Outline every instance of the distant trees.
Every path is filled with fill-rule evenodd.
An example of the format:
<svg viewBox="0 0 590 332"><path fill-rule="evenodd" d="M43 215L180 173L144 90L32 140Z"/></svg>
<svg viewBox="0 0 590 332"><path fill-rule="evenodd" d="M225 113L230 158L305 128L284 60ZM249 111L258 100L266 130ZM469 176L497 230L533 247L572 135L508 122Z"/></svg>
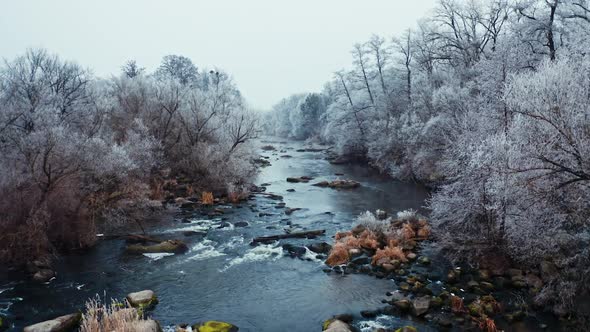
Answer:
<svg viewBox="0 0 590 332"><path fill-rule="evenodd" d="M167 79L176 79L180 84L185 85L196 83L199 74L197 68L189 58L177 55L167 55L162 60L161 64L154 74L156 78L164 80Z"/></svg>
<svg viewBox="0 0 590 332"><path fill-rule="evenodd" d="M588 150L590 135L589 81L590 14L588 2L575 0L477 1L440 0L431 16L419 22L418 26L391 40L377 36L353 46L351 68L337 72L321 93L328 104L320 118L318 139L334 144L340 154L364 157L374 166L396 177L421 181L436 188L429 205L442 246L460 254L460 258L473 257L487 251L503 252L531 270L551 263L562 271L552 277L537 297L538 303L550 303L558 314L575 309L573 304L579 295L590 292L588 278L589 201ZM296 137L293 133L305 131L304 122L292 120L302 97L294 96L277 105L267 120L267 127L279 129L273 134Z"/></svg>
<svg viewBox="0 0 590 332"><path fill-rule="evenodd" d="M148 75L132 60L122 67L121 76L107 80L94 77L76 63L62 60L44 50L29 50L24 55L6 63L0 70L0 195L4 198L0 204L0 260L16 263L46 257L57 250L85 247L93 243L98 220L120 206L122 200L143 201L151 195L149 187L159 175L160 169L169 168L172 173L190 177L202 190L239 190L254 172L249 142L258 132L257 116L248 111L238 90L227 74L217 71L199 73L189 59L178 56L165 57L161 66L154 74Z"/></svg>

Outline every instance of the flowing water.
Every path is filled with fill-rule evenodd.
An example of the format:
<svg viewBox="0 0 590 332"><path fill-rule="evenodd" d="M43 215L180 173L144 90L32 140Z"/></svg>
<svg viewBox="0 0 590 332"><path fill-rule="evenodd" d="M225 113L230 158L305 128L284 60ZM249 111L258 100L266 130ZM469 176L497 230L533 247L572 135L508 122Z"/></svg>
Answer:
<svg viewBox="0 0 590 332"><path fill-rule="evenodd" d="M383 209L391 213L408 209L422 210L428 191L418 185L399 182L379 175L366 167L351 165L333 165L327 162L323 152L297 152L303 145L297 142L273 142L278 151L263 152L272 164L262 169L256 184L269 183L266 191L282 195L287 207L303 209L288 216L276 205L279 201L257 195L245 204L221 206L225 213L222 217L211 218L196 211L189 213L172 212L151 226L151 232L163 233L162 237L183 239L189 245L190 251L183 255L158 254L131 256L124 253L125 242L121 240L105 240L88 252L62 257L56 267L59 277L46 284L34 284L19 272L3 272L0 276L0 313L7 315L15 325L15 330L21 330L23 326L80 310L88 298L97 297L122 299L127 293L144 289L153 289L161 301L150 314L164 326L210 320L229 321L245 331L320 331L322 322L336 314L351 313L358 317L361 310L379 308L386 291L394 289L394 281L356 274L344 275L323 273L324 264L308 251L307 259L292 258L284 254L281 245L287 243L306 245L320 241L331 242L335 232L351 228L356 215L367 210ZM314 239L291 239L268 245L250 246L252 237L285 233L283 229L300 230L325 229L327 235ZM312 182L338 178L354 179L363 185L358 189L345 191L314 187ZM287 183L286 177L313 176L311 183ZM206 236L184 237L183 231L207 231ZM370 322L356 323L370 331L382 318ZM406 322L402 319L388 317L388 325L393 318L400 325ZM413 321L423 331L435 330ZM248 227L238 227L233 224L246 220ZM181 222L186 217L190 223Z"/></svg>

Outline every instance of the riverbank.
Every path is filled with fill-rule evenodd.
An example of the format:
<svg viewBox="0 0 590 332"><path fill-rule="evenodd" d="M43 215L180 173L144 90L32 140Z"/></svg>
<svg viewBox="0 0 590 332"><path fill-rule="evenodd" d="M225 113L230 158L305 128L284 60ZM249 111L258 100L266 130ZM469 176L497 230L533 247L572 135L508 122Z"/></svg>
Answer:
<svg viewBox="0 0 590 332"><path fill-rule="evenodd" d="M56 262L57 278L46 284L31 283L21 278L18 273L2 274L0 288L0 304L16 331L24 326L81 310L87 300L96 297L122 299L130 292L145 289L154 290L160 303L148 313L167 331L173 331L178 324L215 320L231 323L243 331L279 331L288 327L294 331L319 331L326 320L334 316L346 314L355 328L372 332L376 328L396 329L405 326L414 326L421 332L439 330L439 324L422 316L414 317L410 311L386 315L382 309L392 305L381 301L391 302L400 286L411 274L420 275L426 289L438 286L437 280L428 278L437 275L442 283L451 267L432 241L422 242L416 249L416 255L430 257L431 265L410 264L404 276L369 275L352 270L326 272L325 257L310 249L321 250L321 243L333 244L333 235L351 229L360 213L382 209L393 217L397 212L411 209L426 214L423 206L429 192L424 188L390 179L360 165L335 165L328 162L323 151L326 147L308 147L299 142L260 142L260 146L274 145L275 150L259 151L270 164L262 169L256 183L263 191L240 203L197 206L193 209L168 208L161 218L147 225L146 230L160 239L182 239L189 250L183 254L131 254L124 252L128 245L123 239L105 240L88 252L65 256ZM326 233L313 238L284 239L254 246L249 245L253 238L320 229ZM312 185L338 179L352 180L360 184L355 189L341 190ZM286 178L299 178L303 176L314 178L306 182L288 182ZM538 326L537 316L526 316L523 323L531 320ZM463 288L463 280L454 285ZM466 272L462 276L466 278L473 275ZM513 290L506 286L508 296Z"/></svg>

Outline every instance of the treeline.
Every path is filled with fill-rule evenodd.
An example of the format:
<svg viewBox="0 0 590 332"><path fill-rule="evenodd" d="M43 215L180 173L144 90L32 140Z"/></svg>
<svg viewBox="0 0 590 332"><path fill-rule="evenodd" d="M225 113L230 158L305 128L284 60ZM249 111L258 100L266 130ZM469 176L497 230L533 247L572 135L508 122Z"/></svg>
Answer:
<svg viewBox="0 0 590 332"><path fill-rule="evenodd" d="M313 138L334 144L340 154L361 156L380 169L396 177L421 181L437 187L430 202L432 218L442 245L464 258L490 257L489 253L504 253L523 266L542 273L545 283L536 296L538 304L550 304L554 312L561 315L569 311L588 316L575 305L588 296L590 281L590 54L590 3L584 0L468 1L441 0L429 16L420 21L417 26L394 38L374 36L366 42L353 45L353 68L338 72L321 93L293 96L279 103L267 117L267 127L275 129L270 133L304 139ZM322 100L308 115L307 98Z"/></svg>
<svg viewBox="0 0 590 332"><path fill-rule="evenodd" d="M93 76L90 71L73 62L63 60L43 50L29 50L25 54L5 63L0 70L0 198L0 261L16 264L47 258L60 250L83 248L93 244L98 226L105 222L112 223L130 221L132 211L141 211L163 197L165 181L179 177L189 179L195 193L201 190L224 192L241 190L255 170L250 160L252 155L249 140L257 135L257 118L247 108L240 92L226 73L216 70L200 70L186 57L172 55L164 57L159 68L150 74L131 60L123 66L120 75L105 79Z"/></svg>

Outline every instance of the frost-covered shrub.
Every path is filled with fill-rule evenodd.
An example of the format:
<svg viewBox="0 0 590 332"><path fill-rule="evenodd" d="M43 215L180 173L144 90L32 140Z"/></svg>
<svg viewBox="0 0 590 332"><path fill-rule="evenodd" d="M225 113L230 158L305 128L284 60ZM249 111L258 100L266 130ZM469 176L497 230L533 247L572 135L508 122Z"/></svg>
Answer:
<svg viewBox="0 0 590 332"><path fill-rule="evenodd" d="M246 109L243 98L227 74L217 71L204 71L189 80L184 76L168 75L145 76L142 72L108 80L98 79L77 64L59 59L43 50L29 50L26 54L7 63L0 70L0 192L4 198L0 203L0 260L18 263L50 255L61 249L83 248L94 243L98 223L110 218L120 222L138 219L131 210L147 210L151 184L161 181L160 168L172 169L174 175L190 176L204 189L212 189L244 186L255 170L250 161L254 155L248 141L256 135L258 118Z"/></svg>

